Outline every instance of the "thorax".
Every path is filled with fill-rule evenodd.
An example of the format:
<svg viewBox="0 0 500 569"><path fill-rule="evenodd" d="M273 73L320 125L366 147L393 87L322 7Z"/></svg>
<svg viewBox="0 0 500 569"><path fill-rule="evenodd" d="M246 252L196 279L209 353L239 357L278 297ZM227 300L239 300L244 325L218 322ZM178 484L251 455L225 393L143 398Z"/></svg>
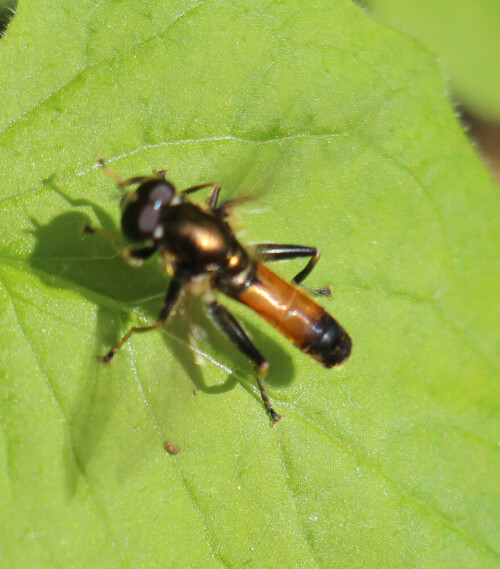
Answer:
<svg viewBox="0 0 500 569"><path fill-rule="evenodd" d="M162 217L163 235L160 240L161 248L164 254L194 275L206 273L215 273L219 275L236 273L245 268L248 263L248 256L243 247L239 244L230 227L225 221L214 214L191 202L187 202L169 208Z"/></svg>

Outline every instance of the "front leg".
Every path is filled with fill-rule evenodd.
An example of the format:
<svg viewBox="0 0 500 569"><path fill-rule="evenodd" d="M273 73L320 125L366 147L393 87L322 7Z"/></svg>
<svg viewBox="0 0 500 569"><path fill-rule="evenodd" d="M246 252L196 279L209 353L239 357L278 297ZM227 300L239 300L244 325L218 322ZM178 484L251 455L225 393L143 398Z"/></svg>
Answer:
<svg viewBox="0 0 500 569"><path fill-rule="evenodd" d="M157 250L155 246L147 246L137 249L133 249L129 247L123 246L116 236L100 229L95 229L87 225L84 228L83 233L97 235L111 242L114 247L120 256L126 260L130 264L136 266L140 266L143 262L154 254Z"/></svg>
<svg viewBox="0 0 500 569"><path fill-rule="evenodd" d="M147 181L158 179L151 176L138 176L123 180L113 171L109 169L104 158L100 157L97 161L104 173L110 178L115 181L118 186L122 189L134 184L141 184Z"/></svg>

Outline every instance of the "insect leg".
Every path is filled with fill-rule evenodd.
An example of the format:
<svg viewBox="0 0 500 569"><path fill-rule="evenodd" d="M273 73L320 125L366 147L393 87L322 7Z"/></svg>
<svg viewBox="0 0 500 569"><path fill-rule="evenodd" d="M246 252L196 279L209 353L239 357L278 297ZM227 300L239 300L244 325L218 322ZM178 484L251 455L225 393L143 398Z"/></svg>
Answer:
<svg viewBox="0 0 500 569"><path fill-rule="evenodd" d="M292 283L303 286L307 290L314 294L324 296L331 296L330 286L323 289L315 290L310 289L301 283L303 282L312 271L320 257L320 251L313 247L293 245L259 244L254 248L257 258L263 261L273 261L286 260L304 257L310 257L306 266L292 279Z"/></svg>
<svg viewBox="0 0 500 569"><path fill-rule="evenodd" d="M235 343L239 350L255 363L256 367L258 384L262 400L265 407L272 419L271 425L277 423L282 417L274 411L267 394L264 383L264 378L268 371L269 367L268 363L254 345L238 322L228 310L223 306L216 302L208 302L206 306L209 314L217 326L229 339Z"/></svg>
<svg viewBox="0 0 500 569"><path fill-rule="evenodd" d="M212 188L207 199L207 204L209 208L214 208L216 207L219 196L221 190L221 186L217 183L204 183L186 189L181 192L181 196L186 196L197 191L208 187Z"/></svg>
<svg viewBox="0 0 500 569"><path fill-rule="evenodd" d="M131 248L123 246L116 236L100 229L94 229L87 225L84 228L83 233L98 235L103 238L111 242L121 257L131 264L136 266L141 265L143 261L147 259L157 251L156 247L150 246L143 247L135 250Z"/></svg>
<svg viewBox="0 0 500 569"><path fill-rule="evenodd" d="M99 158L97 162L101 167L105 174L117 183L118 186L122 188L138 183L142 183L156 178L149 176L143 176L133 177L125 180L121 179L118 175L107 167L106 163L104 158Z"/></svg>
<svg viewBox="0 0 500 569"><path fill-rule="evenodd" d="M226 219L231 216L236 207L246 202L250 201L251 198L243 197L238 198L230 199L224 201L221 205L213 208L213 213L218 217L222 219Z"/></svg>
<svg viewBox="0 0 500 569"><path fill-rule="evenodd" d="M175 275L167 291L162 308L155 324L150 326L138 327L133 327L124 335L120 341L103 356L102 355L99 359L108 366L110 361L118 351L128 340L134 333L143 333L161 328L164 324L179 297L180 292L185 281L185 279Z"/></svg>
<svg viewBox="0 0 500 569"><path fill-rule="evenodd" d="M207 199L207 203L208 207L212 209L216 207L217 205L221 189L221 186L218 184L214 184L211 190Z"/></svg>

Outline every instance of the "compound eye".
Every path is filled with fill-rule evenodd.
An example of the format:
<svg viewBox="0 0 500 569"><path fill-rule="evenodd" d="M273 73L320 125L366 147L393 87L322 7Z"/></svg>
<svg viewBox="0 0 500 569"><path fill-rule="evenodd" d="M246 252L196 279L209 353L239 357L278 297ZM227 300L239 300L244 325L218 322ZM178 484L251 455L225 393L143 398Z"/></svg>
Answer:
<svg viewBox="0 0 500 569"><path fill-rule="evenodd" d="M156 203L153 205L146 205L142 207L139 213L137 221L137 226L139 231L143 234L148 236L152 235L159 222L160 214L159 207L160 206L156 207Z"/></svg>
<svg viewBox="0 0 500 569"><path fill-rule="evenodd" d="M175 193L175 189L168 181L160 179L152 178L140 185L136 192L138 200L144 203L149 203L154 204L157 208L170 203Z"/></svg>
<svg viewBox="0 0 500 569"><path fill-rule="evenodd" d="M150 188L148 199L149 202L154 204L155 208L159 208L163 205L168 204L172 199L174 195L175 191L173 186L169 183L165 181L156 183L153 187Z"/></svg>
<svg viewBox="0 0 500 569"><path fill-rule="evenodd" d="M125 235L132 241L141 241L153 238L155 230L158 226L160 222L160 215L163 208L168 206L175 194L174 186L165 180L152 178L138 186L137 191L126 193L122 201L122 229Z"/></svg>
<svg viewBox="0 0 500 569"><path fill-rule="evenodd" d="M132 241L141 241L152 238L153 233L159 223L160 215L160 209L155 209L154 204L142 203L137 200L128 204L123 211L121 223L124 234Z"/></svg>

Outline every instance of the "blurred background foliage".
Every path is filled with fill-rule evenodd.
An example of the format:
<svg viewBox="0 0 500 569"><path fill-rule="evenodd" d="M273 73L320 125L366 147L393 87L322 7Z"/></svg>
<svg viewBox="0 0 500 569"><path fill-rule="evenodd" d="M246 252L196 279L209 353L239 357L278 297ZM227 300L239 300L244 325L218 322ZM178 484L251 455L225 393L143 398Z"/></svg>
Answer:
<svg viewBox="0 0 500 569"><path fill-rule="evenodd" d="M367 9L377 18L389 25L411 35L435 54L450 87L452 97L457 104L464 125L478 145L487 165L500 183L500 2L495 0L423 0L416 2L411 0L359 0L358 3Z"/></svg>

